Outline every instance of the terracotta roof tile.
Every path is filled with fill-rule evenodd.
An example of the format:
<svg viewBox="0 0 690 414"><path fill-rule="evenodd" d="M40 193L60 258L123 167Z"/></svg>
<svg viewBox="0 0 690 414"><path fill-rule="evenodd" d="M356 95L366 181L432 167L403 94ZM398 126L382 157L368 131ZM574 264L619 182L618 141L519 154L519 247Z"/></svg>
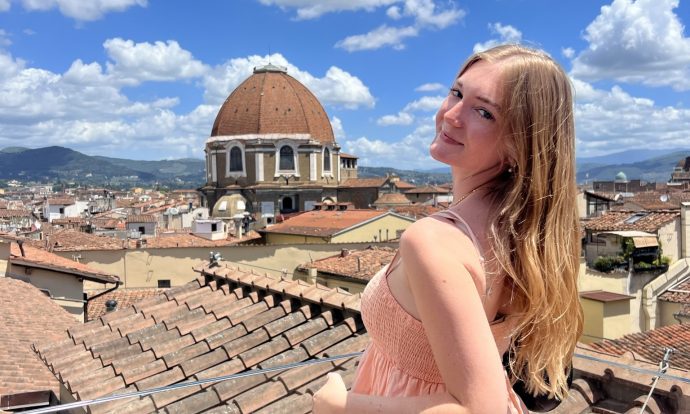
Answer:
<svg viewBox="0 0 690 414"><path fill-rule="evenodd" d="M597 301L602 302L611 302L623 300L627 300L634 299L634 296L627 295L599 290L594 291L588 291L580 292L580 297Z"/></svg>
<svg viewBox="0 0 690 414"><path fill-rule="evenodd" d="M680 217L680 213L677 211L660 211L644 212L622 211L606 211L599 217L588 220L584 225L586 230L597 231L637 230L655 233L661 227ZM639 218L635 219L636 214Z"/></svg>
<svg viewBox="0 0 690 414"><path fill-rule="evenodd" d="M44 364L34 353L31 348L31 342L46 340L58 342L62 339L67 328L78 323L74 318L35 287L25 282L6 277L0 277L0 326L2 326L3 338L0 342L0 394L11 394L31 391L50 390L59 395L59 383ZM71 349L76 349L72 341Z"/></svg>
<svg viewBox="0 0 690 414"><path fill-rule="evenodd" d="M606 340L589 344L588 347L594 350L604 352L615 355L621 355L627 352L631 352L654 364L658 364L662 359L666 347L674 348L677 351L671 357L671 365L676 368L680 368L686 370L690 370L690 324L677 324L658 328L645 332L626 335L617 339Z"/></svg>
<svg viewBox="0 0 690 414"><path fill-rule="evenodd" d="M130 307L129 306L146 298L157 295L163 290L152 288L138 288L134 289L130 288L119 288L116 290L97 297L89 302L87 313L87 320L92 320L104 315L106 312L105 303L109 300L115 300L119 309ZM88 292L88 297L90 298L106 291L103 290L99 291L92 291Z"/></svg>
<svg viewBox="0 0 690 414"><path fill-rule="evenodd" d="M378 188L382 186L386 182L387 178L385 177L378 177L374 178L351 178L341 183L341 187L366 188Z"/></svg>
<svg viewBox="0 0 690 414"><path fill-rule="evenodd" d="M409 205L413 203L403 194L399 193L385 193L380 196L373 204L377 206L398 205Z"/></svg>
<svg viewBox="0 0 690 414"><path fill-rule="evenodd" d="M366 249L349 251L345 250L339 254L299 266L297 269L303 271L313 268L322 273L364 281L369 281L376 273L393 260L396 249L385 247L370 247Z"/></svg>
<svg viewBox="0 0 690 414"><path fill-rule="evenodd" d="M126 222L129 223L155 223L158 221L156 216L147 214L148 215L129 215L127 218Z"/></svg>
<svg viewBox="0 0 690 414"><path fill-rule="evenodd" d="M0 208L0 218L26 217L32 217L32 213L30 211L20 210L15 210L3 208Z"/></svg>
<svg viewBox="0 0 690 414"><path fill-rule="evenodd" d="M327 237L354 226L390 213L374 210L359 210L329 211L317 210L303 213L299 215L286 220L283 222L271 226L261 231L267 233L304 235Z"/></svg>
<svg viewBox="0 0 690 414"><path fill-rule="evenodd" d="M449 189L437 186L430 185L430 186L415 187L404 192L407 194L447 194L451 191Z"/></svg>
<svg viewBox="0 0 690 414"><path fill-rule="evenodd" d="M33 242L36 247L46 248L50 251L61 251L108 250L120 250L125 248L126 242L120 239L104 236L99 236L82 232L72 229L58 229L47 235L43 241L37 242Z"/></svg>
<svg viewBox="0 0 690 414"><path fill-rule="evenodd" d="M359 297L318 286L306 286L299 282L262 276L232 268L207 267L199 270L205 276L185 286L173 288L141 302L104 315L67 334L55 344L37 344L35 350L78 398L91 398L135 388L140 390L192 380L242 372L248 369L302 361L329 353L362 351L369 338L363 332L358 306ZM99 408L94 407L94 412L147 412L151 411L194 412L209 410L276 410L282 400L297 401L306 408L308 392L322 381L326 373L337 368L350 380L355 369L354 363L320 363L309 370L278 372L166 392L143 398L109 403ZM329 306L328 302L339 303L338 307ZM129 326L142 327L132 332Z"/></svg>
<svg viewBox="0 0 690 414"><path fill-rule="evenodd" d="M36 247L24 243L21 249L17 243L12 243L9 261L14 264L29 267L34 267L52 270L62 273L71 274L88 280L105 283L119 283L119 278L115 275L111 274L94 269L84 264L57 255Z"/></svg>

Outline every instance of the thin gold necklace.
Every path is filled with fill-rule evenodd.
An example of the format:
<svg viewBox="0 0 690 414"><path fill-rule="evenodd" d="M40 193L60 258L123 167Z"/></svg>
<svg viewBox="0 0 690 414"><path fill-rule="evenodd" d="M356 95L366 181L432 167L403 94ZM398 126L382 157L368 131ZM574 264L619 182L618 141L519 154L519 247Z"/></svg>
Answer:
<svg viewBox="0 0 690 414"><path fill-rule="evenodd" d="M485 186L481 185L477 187L476 187L472 190L461 197L456 201L454 201L450 204L449 204L448 208L454 207L467 198L479 189L484 187Z"/></svg>

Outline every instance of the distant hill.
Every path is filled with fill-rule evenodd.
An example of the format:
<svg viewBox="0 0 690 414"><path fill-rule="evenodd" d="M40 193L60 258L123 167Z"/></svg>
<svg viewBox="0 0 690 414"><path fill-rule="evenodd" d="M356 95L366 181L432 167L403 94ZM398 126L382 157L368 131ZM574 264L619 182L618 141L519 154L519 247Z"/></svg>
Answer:
<svg viewBox="0 0 690 414"><path fill-rule="evenodd" d="M424 171L410 170L404 170L387 167L368 167L358 166L358 177L363 178L382 177L387 175L393 173L399 176L401 180L420 186L425 185L434 185L448 183L451 181L451 176L449 168L446 172L437 172L437 170Z"/></svg>
<svg viewBox="0 0 690 414"><path fill-rule="evenodd" d="M205 183L205 161L200 159L186 159L151 161L132 160L99 156L91 156L63 147L53 146L34 149L19 147L9 147L0 150L0 180L17 179L21 181L55 182L60 181L91 185L129 186L158 184L176 188L195 188ZM577 160L577 179L579 183L596 181L613 180L618 172L623 171L629 179L664 182L668 181L675 165L690 154L689 149L669 152L671 150L632 150L600 157L581 158ZM450 168L444 167L427 170L406 170L389 167L372 167L360 166L357 171L360 178L379 177L394 173L403 180L419 186L447 183L451 181Z"/></svg>
<svg viewBox="0 0 690 414"><path fill-rule="evenodd" d="M6 148L0 152L0 179L17 179L23 181L32 181L47 182L64 181L95 185L135 185L166 184L177 187L184 186L198 186L204 182L204 160L136 161L86 155L64 147L53 146L33 149Z"/></svg>
<svg viewBox="0 0 690 414"><path fill-rule="evenodd" d="M577 181L580 183L595 181L606 181L613 180L616 174L621 171L625 173L628 179L639 179L650 182L666 182L670 179L672 171L680 160L690 156L690 149L668 153L661 155L655 155L648 158L631 162L621 162L614 164L583 163L578 165L577 174ZM654 154L654 150L649 153Z"/></svg>

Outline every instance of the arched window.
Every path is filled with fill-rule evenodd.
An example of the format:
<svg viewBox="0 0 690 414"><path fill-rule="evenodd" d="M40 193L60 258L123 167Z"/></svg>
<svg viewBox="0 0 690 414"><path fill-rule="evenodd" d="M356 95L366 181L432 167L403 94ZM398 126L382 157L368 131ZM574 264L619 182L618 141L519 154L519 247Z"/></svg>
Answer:
<svg viewBox="0 0 690 414"><path fill-rule="evenodd" d="M292 147L288 146L289 145L285 145L280 148L280 152L279 169L282 171L291 171L295 169L294 154Z"/></svg>
<svg viewBox="0 0 690 414"><path fill-rule="evenodd" d="M331 170L331 154L329 148L324 148L323 161L323 168L324 172L330 172Z"/></svg>
<svg viewBox="0 0 690 414"><path fill-rule="evenodd" d="M230 152L230 156L229 171L232 172L243 172L242 157L242 152L240 148L236 146L232 148Z"/></svg>

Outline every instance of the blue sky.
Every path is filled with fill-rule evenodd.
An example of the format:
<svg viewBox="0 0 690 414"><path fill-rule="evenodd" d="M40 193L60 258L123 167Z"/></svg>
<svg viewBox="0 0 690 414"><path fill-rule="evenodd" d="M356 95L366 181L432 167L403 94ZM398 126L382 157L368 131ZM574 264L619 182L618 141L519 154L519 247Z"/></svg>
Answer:
<svg viewBox="0 0 690 414"><path fill-rule="evenodd" d="M690 40L684 26L690 22L690 5L676 0L551 1L537 0L279 0L0 0L0 147L62 145L88 154L138 159L201 157L216 114L227 95L252 72L252 67L270 62L289 67L287 72L309 87L324 104L342 150L360 157L360 165L406 168L434 168L441 165L430 159L427 149L433 137L433 116L462 61L474 51L497 43L518 42L545 49L567 70L576 89L577 156L595 156L629 149L690 147Z"/></svg>

